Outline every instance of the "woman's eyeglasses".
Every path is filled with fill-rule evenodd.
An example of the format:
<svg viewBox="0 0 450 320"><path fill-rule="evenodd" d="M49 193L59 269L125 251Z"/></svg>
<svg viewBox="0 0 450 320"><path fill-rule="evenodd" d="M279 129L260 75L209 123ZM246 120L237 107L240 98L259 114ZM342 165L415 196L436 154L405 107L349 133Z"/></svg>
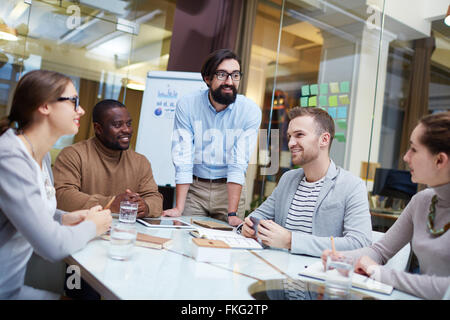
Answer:
<svg viewBox="0 0 450 320"><path fill-rule="evenodd" d="M75 97L61 97L56 100L59 101L64 101L68 100L72 102L74 104L74 108L75 112L77 112L79 108L79 97L77 96L73 96Z"/></svg>

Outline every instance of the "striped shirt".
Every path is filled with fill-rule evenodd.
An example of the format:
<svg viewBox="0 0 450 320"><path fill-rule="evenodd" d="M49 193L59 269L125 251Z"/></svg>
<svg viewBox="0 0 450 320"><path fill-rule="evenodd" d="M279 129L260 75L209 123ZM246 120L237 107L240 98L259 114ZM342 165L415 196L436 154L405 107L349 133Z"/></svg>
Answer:
<svg viewBox="0 0 450 320"><path fill-rule="evenodd" d="M287 300L307 300L307 298L305 294L306 290L306 283L301 280L297 279L293 280L287 279L283 279L282 283L284 288L285 298Z"/></svg>
<svg viewBox="0 0 450 320"><path fill-rule="evenodd" d="M325 179L323 178L315 182L307 182L305 176L300 182L289 209L285 227L289 230L302 232L308 234L312 234L312 218L319 193Z"/></svg>

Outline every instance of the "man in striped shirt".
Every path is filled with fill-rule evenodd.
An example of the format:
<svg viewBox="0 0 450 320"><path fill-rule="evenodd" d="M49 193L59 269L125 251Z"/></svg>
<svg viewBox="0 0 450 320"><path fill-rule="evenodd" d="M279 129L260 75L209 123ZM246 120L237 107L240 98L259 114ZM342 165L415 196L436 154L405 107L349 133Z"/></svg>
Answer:
<svg viewBox="0 0 450 320"><path fill-rule="evenodd" d="M334 135L334 122L327 112L319 108L293 108L289 114L290 120L288 128L289 147L293 164L302 168L288 171L281 177L277 186L265 202L245 219L242 230L242 234L247 237L259 238L264 244L272 247L289 249L293 253L320 256L322 251L330 247L330 237L334 236L336 248L345 248L350 250L370 245L372 228L367 197L367 191L362 180L349 172L335 165L328 155ZM249 217L260 219L256 234L253 228L253 223Z"/></svg>

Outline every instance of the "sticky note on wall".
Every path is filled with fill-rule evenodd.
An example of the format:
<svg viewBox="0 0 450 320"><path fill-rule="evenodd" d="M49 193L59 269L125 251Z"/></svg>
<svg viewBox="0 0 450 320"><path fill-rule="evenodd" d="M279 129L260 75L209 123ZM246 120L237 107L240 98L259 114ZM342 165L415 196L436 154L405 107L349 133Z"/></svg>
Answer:
<svg viewBox="0 0 450 320"><path fill-rule="evenodd" d="M323 83L321 84L320 85L320 94L328 94L328 83Z"/></svg>
<svg viewBox="0 0 450 320"><path fill-rule="evenodd" d="M348 105L350 103L349 98L347 94L343 95L339 95L339 101L341 105Z"/></svg>
<svg viewBox="0 0 450 320"><path fill-rule="evenodd" d="M330 85L330 92L333 93L339 93L339 83L337 82L332 82L328 85Z"/></svg>
<svg viewBox="0 0 450 320"><path fill-rule="evenodd" d="M343 94L339 96L339 104L350 104L350 99L349 99L347 94Z"/></svg>
<svg viewBox="0 0 450 320"><path fill-rule="evenodd" d="M308 97L301 97L300 99L300 103L301 107L307 107L308 105Z"/></svg>
<svg viewBox="0 0 450 320"><path fill-rule="evenodd" d="M311 97L309 97L308 104L309 107L313 107L317 106L317 97L315 96Z"/></svg>
<svg viewBox="0 0 450 320"><path fill-rule="evenodd" d="M348 93L350 90L350 85L349 81L344 81L340 83L340 91L343 93Z"/></svg>
<svg viewBox="0 0 450 320"><path fill-rule="evenodd" d="M320 95L319 98L319 102L320 106L326 106L328 105L327 100L327 96L323 95Z"/></svg>
<svg viewBox="0 0 450 320"><path fill-rule="evenodd" d="M335 133L335 139L340 142L344 142L346 141L345 134L342 132L339 132Z"/></svg>
<svg viewBox="0 0 450 320"><path fill-rule="evenodd" d="M334 119L336 118L337 108L333 107L329 107L331 108L328 108L328 112L330 116Z"/></svg>
<svg viewBox="0 0 450 320"><path fill-rule="evenodd" d="M305 85L301 87L302 96L309 96L310 94L309 85Z"/></svg>
<svg viewBox="0 0 450 320"><path fill-rule="evenodd" d="M337 110L337 118L342 118L346 119L347 117L347 107L338 107Z"/></svg>
<svg viewBox="0 0 450 320"><path fill-rule="evenodd" d="M316 84L314 84L310 86L310 95L318 95L319 91L318 93L318 85Z"/></svg>
<svg viewBox="0 0 450 320"><path fill-rule="evenodd" d="M328 99L328 103L330 107L336 107L338 104L337 100L337 96L329 96Z"/></svg>
<svg viewBox="0 0 450 320"><path fill-rule="evenodd" d="M339 128L343 129L347 129L347 120L345 119L340 119L336 121L338 125Z"/></svg>

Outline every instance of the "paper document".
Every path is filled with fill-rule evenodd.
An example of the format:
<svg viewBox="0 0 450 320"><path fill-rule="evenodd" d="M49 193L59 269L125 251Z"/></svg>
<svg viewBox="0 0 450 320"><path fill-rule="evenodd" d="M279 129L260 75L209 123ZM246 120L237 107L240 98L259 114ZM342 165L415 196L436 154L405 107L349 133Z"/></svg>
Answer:
<svg viewBox="0 0 450 320"><path fill-rule="evenodd" d="M190 234L197 238L203 238L211 240L222 240L232 248L235 249L263 249L263 247L255 240L251 238L247 238L243 236L238 234L234 231L226 231L210 229L200 227L195 231L191 231Z"/></svg>
<svg viewBox="0 0 450 320"><path fill-rule="evenodd" d="M389 285L376 281L368 277L355 273L353 273L352 282L352 287L359 288L377 292L386 294L390 295L393 291L393 287ZM301 275L310 277L318 279L325 280L326 276L323 265L322 260L316 262L301 270L299 274Z"/></svg>

